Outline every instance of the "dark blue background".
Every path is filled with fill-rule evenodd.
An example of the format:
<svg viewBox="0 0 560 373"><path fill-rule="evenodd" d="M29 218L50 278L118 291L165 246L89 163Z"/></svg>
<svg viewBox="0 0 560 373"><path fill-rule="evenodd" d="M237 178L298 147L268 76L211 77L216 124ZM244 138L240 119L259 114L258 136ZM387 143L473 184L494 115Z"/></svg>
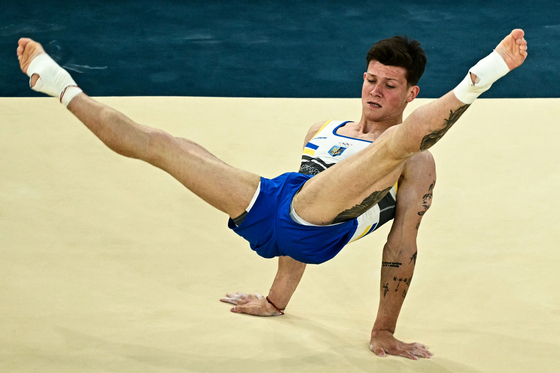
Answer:
<svg viewBox="0 0 560 373"><path fill-rule="evenodd" d="M405 34L420 41L428 55L427 71L420 82L422 98L438 97L450 90L464 77L468 68L490 52L501 39L514 28L524 28L529 45L529 57L525 65L496 84L484 97L560 97L560 0L510 1L471 1L455 5L447 1L292 1L70 1L4 0L0 8L0 79L0 97L41 96L27 88L27 78L19 72L15 51L18 37L27 36L40 41L55 60L68 69L82 88L91 96L148 96L152 95L265 97L359 97L367 50L377 40L394 35Z"/></svg>

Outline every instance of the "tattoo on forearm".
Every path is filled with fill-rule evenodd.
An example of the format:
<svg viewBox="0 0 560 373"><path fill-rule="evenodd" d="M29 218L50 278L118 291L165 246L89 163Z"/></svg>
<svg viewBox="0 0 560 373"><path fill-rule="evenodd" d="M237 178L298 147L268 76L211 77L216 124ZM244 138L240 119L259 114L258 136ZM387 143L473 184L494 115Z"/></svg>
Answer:
<svg viewBox="0 0 560 373"><path fill-rule="evenodd" d="M409 278L402 278L394 277L393 280L396 284L395 292L398 292L401 284L405 284L406 288L404 289L402 294L403 298L406 296L408 290L407 290L410 286L412 280L412 276ZM383 292L383 298L387 297L386 296L389 292L390 291L389 287L389 283L387 282L382 286Z"/></svg>
<svg viewBox="0 0 560 373"><path fill-rule="evenodd" d="M394 281L397 282L397 286L395 290L396 293L399 289L401 283L403 283L408 286L410 282L408 278L400 278L394 277Z"/></svg>
<svg viewBox="0 0 560 373"><path fill-rule="evenodd" d="M428 210L431 206L431 204L433 196L433 191L435 184L435 180L430 186L428 190L428 193L423 196L422 199L423 199L422 206L423 210L418 212L418 216L423 216Z"/></svg>
<svg viewBox="0 0 560 373"><path fill-rule="evenodd" d="M335 218L332 222L333 224L350 220L359 216L378 203L389 192L392 186L385 189L385 190L373 192L370 196L366 197L361 203L349 209L344 211L337 216Z"/></svg>
<svg viewBox="0 0 560 373"><path fill-rule="evenodd" d="M424 137L421 142L420 149L422 151L427 150L443 137L445 134L451 127L463 114L467 110L470 105L464 105L458 109L454 112L450 109L450 114L448 119L445 119L445 123L442 129L433 132L425 136Z"/></svg>
<svg viewBox="0 0 560 373"><path fill-rule="evenodd" d="M409 264L413 262L414 260L414 265L416 265L417 254L417 250L410 259L410 260Z"/></svg>
<svg viewBox="0 0 560 373"><path fill-rule="evenodd" d="M385 267L390 267L401 268L399 267L403 264L399 262L382 262L382 266Z"/></svg>

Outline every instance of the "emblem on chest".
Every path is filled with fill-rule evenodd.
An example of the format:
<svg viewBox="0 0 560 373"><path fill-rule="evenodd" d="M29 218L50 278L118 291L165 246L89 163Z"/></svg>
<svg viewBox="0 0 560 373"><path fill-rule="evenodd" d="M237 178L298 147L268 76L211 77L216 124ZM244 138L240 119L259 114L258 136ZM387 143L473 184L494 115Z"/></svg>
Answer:
<svg viewBox="0 0 560 373"><path fill-rule="evenodd" d="M337 145L334 145L328 152L332 157L339 156L348 148Z"/></svg>
<svg viewBox="0 0 560 373"><path fill-rule="evenodd" d="M339 143L339 144L332 147L330 149L328 152L330 155L334 157L339 156L346 150L348 149L348 147L352 144L343 143Z"/></svg>

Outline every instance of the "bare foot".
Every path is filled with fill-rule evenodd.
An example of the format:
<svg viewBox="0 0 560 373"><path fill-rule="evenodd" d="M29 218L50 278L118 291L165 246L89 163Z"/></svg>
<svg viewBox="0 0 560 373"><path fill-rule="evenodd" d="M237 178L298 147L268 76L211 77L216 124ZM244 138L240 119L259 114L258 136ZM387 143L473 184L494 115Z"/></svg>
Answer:
<svg viewBox="0 0 560 373"><path fill-rule="evenodd" d="M27 70L32 60L39 55L43 53L46 53L41 45L31 39L27 38L20 38L18 42L17 54L21 70L27 74ZM33 87L39 78L38 74L34 74L31 78L31 86Z"/></svg>
<svg viewBox="0 0 560 373"><path fill-rule="evenodd" d="M505 37L495 49L495 50L505 61L510 71L516 68L522 64L528 55L527 50L527 42L524 38L524 31L521 29L514 29L509 35Z"/></svg>

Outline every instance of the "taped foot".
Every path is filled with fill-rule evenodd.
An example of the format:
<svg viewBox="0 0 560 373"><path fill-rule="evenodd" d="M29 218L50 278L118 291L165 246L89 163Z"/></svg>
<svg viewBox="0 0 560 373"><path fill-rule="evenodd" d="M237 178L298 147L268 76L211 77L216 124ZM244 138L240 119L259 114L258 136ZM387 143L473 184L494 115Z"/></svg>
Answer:
<svg viewBox="0 0 560 373"><path fill-rule="evenodd" d="M44 51L41 45L29 39L20 39L18 50L18 58L22 69L30 78L30 87L34 90L58 98L62 104L66 106L74 97L82 91L76 84L68 72L61 67L49 56Z"/></svg>
<svg viewBox="0 0 560 373"><path fill-rule="evenodd" d="M493 83L523 63L527 55L527 43L524 38L524 32L520 29L516 29L503 39L493 52L489 55L481 60L474 66L470 69L468 74L458 86L453 91L456 97L462 102L466 104L470 104L491 87Z"/></svg>

